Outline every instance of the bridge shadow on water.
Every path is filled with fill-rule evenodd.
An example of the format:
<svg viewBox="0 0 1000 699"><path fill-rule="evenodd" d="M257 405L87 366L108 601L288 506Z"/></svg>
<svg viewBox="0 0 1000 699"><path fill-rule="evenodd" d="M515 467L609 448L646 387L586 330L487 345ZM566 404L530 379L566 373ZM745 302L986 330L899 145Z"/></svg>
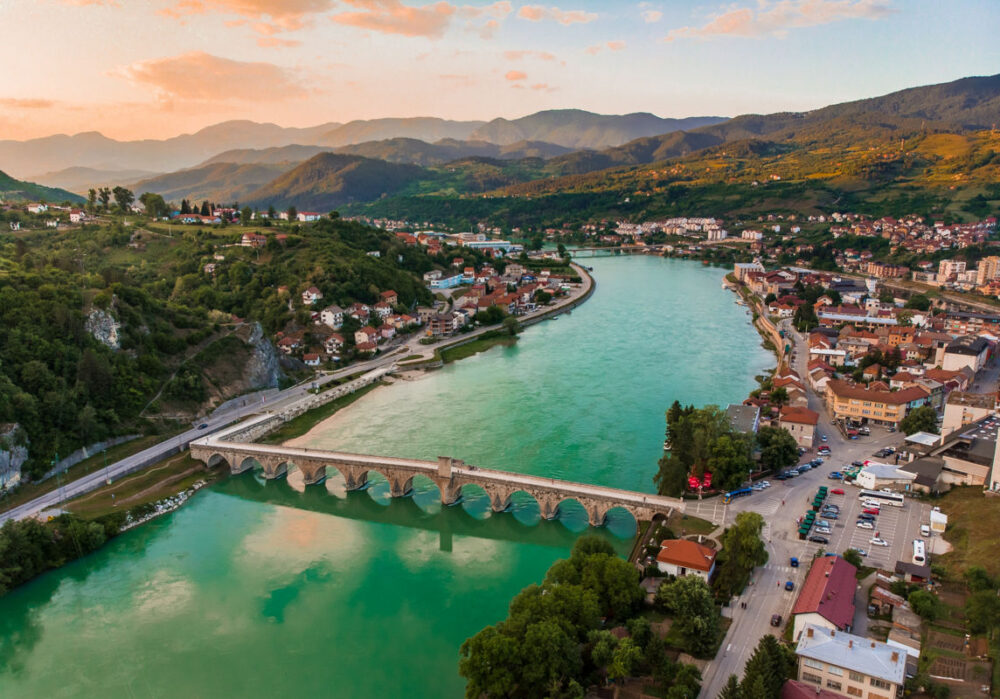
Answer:
<svg viewBox="0 0 1000 699"><path fill-rule="evenodd" d="M492 513L486 492L466 496L456 505L442 506L438 489L429 479L416 478L413 491L405 497L390 497L388 483L376 474L372 474L369 486L362 490L347 491L341 477L331 477L323 484L303 486L300 475L293 470L286 479L265 480L258 471L228 477L211 488L214 492L247 500L364 521L438 532L440 551L451 551L454 536L461 536L516 542L568 549L579 535L585 531L608 538L620 553L627 554L636 531L636 521L626 510L614 509L608 515L606 526L595 528L589 526L586 510L574 500L563 501L556 519L541 519L538 504L525 493L514 493L511 506L506 512Z"/></svg>

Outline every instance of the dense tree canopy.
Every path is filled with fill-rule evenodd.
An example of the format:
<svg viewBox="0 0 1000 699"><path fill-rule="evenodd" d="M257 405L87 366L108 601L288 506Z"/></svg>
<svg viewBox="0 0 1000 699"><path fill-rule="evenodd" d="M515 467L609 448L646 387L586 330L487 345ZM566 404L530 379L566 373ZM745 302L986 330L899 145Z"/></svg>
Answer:
<svg viewBox="0 0 1000 699"><path fill-rule="evenodd" d="M930 406L921 406L912 410L900 423L900 429L904 434L909 435L922 431L925 432L938 433L937 414L934 408Z"/></svg>

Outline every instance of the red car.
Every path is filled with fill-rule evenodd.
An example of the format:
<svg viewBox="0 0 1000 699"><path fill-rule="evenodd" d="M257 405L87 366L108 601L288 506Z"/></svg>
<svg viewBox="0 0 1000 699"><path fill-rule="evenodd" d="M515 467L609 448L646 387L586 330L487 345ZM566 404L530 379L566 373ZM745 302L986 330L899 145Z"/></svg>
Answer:
<svg viewBox="0 0 1000 699"><path fill-rule="evenodd" d="M875 515L879 515L880 513L880 509L878 508L869 507L863 509L863 513L868 514Z"/></svg>
<svg viewBox="0 0 1000 699"><path fill-rule="evenodd" d="M831 494L840 495L844 495L844 490L840 488L836 488L831 490Z"/></svg>

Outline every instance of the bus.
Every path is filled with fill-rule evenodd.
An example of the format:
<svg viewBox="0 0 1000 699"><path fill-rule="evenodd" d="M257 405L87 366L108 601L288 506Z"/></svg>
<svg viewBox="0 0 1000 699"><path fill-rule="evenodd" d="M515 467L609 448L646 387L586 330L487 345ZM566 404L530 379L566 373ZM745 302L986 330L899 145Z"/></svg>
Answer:
<svg viewBox="0 0 1000 699"><path fill-rule="evenodd" d="M734 499L752 494L753 490L750 488L743 488L724 493L723 500L724 504L728 504Z"/></svg>
<svg viewBox="0 0 1000 699"><path fill-rule="evenodd" d="M926 563L925 544L923 540L915 539L913 542L913 546L912 563L919 565L923 565Z"/></svg>
<svg viewBox="0 0 1000 699"><path fill-rule="evenodd" d="M872 500L880 503L897 507L903 507L904 503L904 496L900 493L878 490L866 490L862 489L859 494L859 499L863 501L866 500Z"/></svg>

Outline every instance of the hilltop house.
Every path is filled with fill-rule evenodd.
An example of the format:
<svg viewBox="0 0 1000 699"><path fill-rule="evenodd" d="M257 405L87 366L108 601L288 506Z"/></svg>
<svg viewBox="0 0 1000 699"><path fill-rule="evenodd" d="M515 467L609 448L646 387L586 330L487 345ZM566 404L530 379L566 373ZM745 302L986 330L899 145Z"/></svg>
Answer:
<svg viewBox="0 0 1000 699"><path fill-rule="evenodd" d="M302 300L304 305L313 305L319 301L322 300L323 296L322 292L315 286L311 286L302 293Z"/></svg>

